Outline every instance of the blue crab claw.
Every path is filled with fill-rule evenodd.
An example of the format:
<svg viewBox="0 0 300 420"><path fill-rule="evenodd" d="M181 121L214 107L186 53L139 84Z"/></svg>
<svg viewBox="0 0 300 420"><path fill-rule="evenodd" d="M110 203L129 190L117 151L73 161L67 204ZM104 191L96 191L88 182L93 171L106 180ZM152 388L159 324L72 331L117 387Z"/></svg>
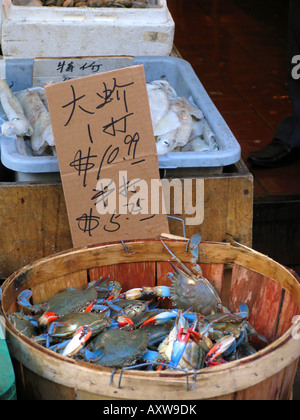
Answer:
<svg viewBox="0 0 300 420"><path fill-rule="evenodd" d="M174 344L171 359L169 366L172 368L176 368L178 365L182 357L185 352L188 342L191 336L195 331L195 324L194 326L190 328L186 334L184 336L184 328L181 328L178 333L178 337Z"/></svg>
<svg viewBox="0 0 300 420"><path fill-rule="evenodd" d="M240 312L247 312L249 315L249 309L248 305L242 302L241 304L240 302L239 308Z"/></svg>
<svg viewBox="0 0 300 420"><path fill-rule="evenodd" d="M33 313L37 313L39 309L42 305L39 305L35 306L30 303L30 300L32 296L32 292L29 290L25 290L19 294L17 302L22 308L26 308L28 310Z"/></svg>
<svg viewBox="0 0 300 420"><path fill-rule="evenodd" d="M157 286L155 287L154 288L154 294L158 297L163 298L167 298L171 296L171 288L167 286Z"/></svg>
<svg viewBox="0 0 300 420"><path fill-rule="evenodd" d="M238 312L235 314L245 319L249 319L250 314L249 311L249 307L244 303L240 303L239 308L239 312Z"/></svg>
<svg viewBox="0 0 300 420"><path fill-rule="evenodd" d="M177 340L174 344L173 349L171 361L170 360L169 366L175 368L177 367L186 349L188 343L180 341Z"/></svg>
<svg viewBox="0 0 300 420"><path fill-rule="evenodd" d="M150 318L143 323L140 328L142 328L148 325L158 325L166 323L177 318L177 313L172 311L168 311L157 314L153 317Z"/></svg>
<svg viewBox="0 0 300 420"><path fill-rule="evenodd" d="M211 349L207 354L205 360L208 365L213 362L220 356L223 354L226 355L230 354L231 352L235 350L236 346L236 341L234 337L230 335L227 335L218 341Z"/></svg>
<svg viewBox="0 0 300 420"><path fill-rule="evenodd" d="M32 292L29 290L25 290L19 294L18 299L18 303L21 307L32 308L32 306L29 301L32 296Z"/></svg>
<svg viewBox="0 0 300 420"><path fill-rule="evenodd" d="M77 331L75 335L71 341L67 346L62 354L65 357L71 357L78 353L89 339L92 336L93 330L86 326L81 326Z"/></svg>

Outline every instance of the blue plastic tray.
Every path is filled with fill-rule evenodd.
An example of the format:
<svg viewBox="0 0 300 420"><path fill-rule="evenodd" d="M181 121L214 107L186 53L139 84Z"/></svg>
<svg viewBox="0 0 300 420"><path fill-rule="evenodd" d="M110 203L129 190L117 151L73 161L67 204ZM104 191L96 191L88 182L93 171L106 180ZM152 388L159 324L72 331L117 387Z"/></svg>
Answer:
<svg viewBox="0 0 300 420"><path fill-rule="evenodd" d="M234 164L241 159L241 148L233 134L210 98L190 64L185 60L173 57L160 57L143 56L135 58L135 64L144 64L147 82L161 79L167 80L180 96L192 97L194 102L203 112L215 135L219 150L210 152L173 152L159 157L159 167L163 169L221 167ZM1 158L3 165L17 172L34 173L43 173L60 172L56 157L27 157L19 154L13 141L2 136L1 141ZM5 64L6 68L6 78L9 85L13 85L13 91L17 91L32 87L33 59L8 59ZM0 117L4 117L2 110Z"/></svg>

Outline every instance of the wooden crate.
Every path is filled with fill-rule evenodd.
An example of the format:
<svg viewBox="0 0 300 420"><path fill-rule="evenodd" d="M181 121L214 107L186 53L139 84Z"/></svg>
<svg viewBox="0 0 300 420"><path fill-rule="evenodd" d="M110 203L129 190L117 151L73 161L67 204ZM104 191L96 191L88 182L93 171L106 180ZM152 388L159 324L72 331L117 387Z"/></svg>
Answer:
<svg viewBox="0 0 300 420"><path fill-rule="evenodd" d="M188 388L186 374L174 370L161 372L129 371L123 372L97 366L75 361L45 349L16 330L9 321L8 315L17 310L17 297L22 290L30 288L33 294L33 300L35 304L44 302L66 287L85 288L88 282L100 274L104 276L108 273L120 281L124 290L131 287L134 280L134 287L168 284L169 253L162 248L161 240L154 240L125 242L129 252L125 251L120 243L76 249L46 258L22 269L10 277L4 284L1 308L5 317L11 355L15 359L19 388L19 398L34 399L98 399L201 400L205 399L238 400L290 400L292 393L293 385L300 353L299 340L294 334L299 332L300 320L294 322L294 316L300 313L300 286L296 279L287 269L265 256L247 248L217 243L202 243L199 247L199 261L207 277L223 295L225 288L229 290L228 305L232 312L238 311L239 302L246 302L250 310L250 322L257 331L268 339L270 344L252 356L224 365L198 371L196 381L194 370L188 373ZM191 263L191 254L186 252L186 241L166 241L170 249L185 263ZM224 271L228 266L232 267L229 286L225 283Z"/></svg>
<svg viewBox="0 0 300 420"><path fill-rule="evenodd" d="M1 249L0 262L0 279L6 278L21 267L39 259L64 250L72 248L72 244L64 197L61 184L0 183L0 214L1 226L0 245ZM253 178L242 161L226 169L226 173L218 175L208 175L197 173L192 177L204 180L204 221L200 226L186 226L186 236L190 237L195 233L201 233L204 241L228 242L235 241L248 246L252 246L253 196ZM183 236L182 223L170 219L170 230L172 234ZM185 175L176 173L166 173L172 177ZM183 213L182 218L186 218Z"/></svg>

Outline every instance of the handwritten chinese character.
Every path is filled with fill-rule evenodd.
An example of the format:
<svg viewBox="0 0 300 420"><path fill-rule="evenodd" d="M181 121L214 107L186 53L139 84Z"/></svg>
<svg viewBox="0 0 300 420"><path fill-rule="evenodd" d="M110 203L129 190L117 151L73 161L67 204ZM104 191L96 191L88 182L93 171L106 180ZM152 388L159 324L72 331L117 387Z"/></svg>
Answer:
<svg viewBox="0 0 300 420"><path fill-rule="evenodd" d="M98 97L99 97L104 100L103 101L97 108L97 109L101 109L102 108L107 104L111 102L115 99L119 100L120 101L121 97L120 94L119 89L123 89L130 86L134 85L134 82L129 83L124 85L118 85L117 82L116 78L113 78L113 84L112 88L109 88L105 82L103 82L104 89L103 90L103 96L99 93L97 93ZM127 113L128 111L126 95L126 91L124 91L123 94L123 98L126 111ZM116 98L114 98L113 96L115 92L116 94Z"/></svg>
<svg viewBox="0 0 300 420"><path fill-rule="evenodd" d="M102 64L96 64L96 62L94 62L89 65L87 64L89 63L85 63L82 67L81 65L80 70L84 71L90 68L92 72L96 73L99 72L99 71L102 66Z"/></svg>
<svg viewBox="0 0 300 420"><path fill-rule="evenodd" d="M58 72L63 73L66 63L64 60L63 62L59 62L57 67L57 71L60 71Z"/></svg>
<svg viewBox="0 0 300 420"><path fill-rule="evenodd" d="M66 70L66 72L73 72L75 68L74 63L75 62L72 62L68 63Z"/></svg>
<svg viewBox="0 0 300 420"><path fill-rule="evenodd" d="M74 115L76 108L77 103L86 97L86 95L83 95L77 98L76 95L75 90L73 85L71 85L71 87L73 99L72 101L62 106L63 109L67 108L71 106L72 108L70 116L66 124L65 123L65 127L68 126L72 119ZM88 114L93 115L96 113L91 111L87 110L80 105L78 103L78 108L82 111Z"/></svg>

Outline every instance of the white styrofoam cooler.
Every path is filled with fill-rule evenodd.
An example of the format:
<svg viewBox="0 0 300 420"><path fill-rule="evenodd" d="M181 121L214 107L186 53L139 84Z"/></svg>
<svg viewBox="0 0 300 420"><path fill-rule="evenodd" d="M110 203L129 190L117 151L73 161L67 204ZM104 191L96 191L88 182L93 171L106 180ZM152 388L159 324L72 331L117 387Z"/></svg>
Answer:
<svg viewBox="0 0 300 420"><path fill-rule="evenodd" d="M159 157L159 168L164 169L187 168L217 168L234 164L241 159L241 148L233 134L208 95L200 81L189 63L185 60L173 57L135 57L135 64L144 64L147 82L162 79L168 81L177 92L179 96L192 97L194 102L203 112L215 135L219 150L208 152L173 152ZM6 167L20 173L54 173L60 171L56 157L28 157L20 155L13 140L1 137L1 160ZM32 87L33 60L13 60L6 61L6 78L9 85L14 85L13 90L16 91ZM5 116L1 112L0 118Z"/></svg>
<svg viewBox="0 0 300 420"><path fill-rule="evenodd" d="M22 58L53 57L66 57L126 55L169 55L173 47L175 24L167 6L167 0L158 0L158 7L150 8L78 8L30 6L13 5L12 0L3 0L1 41L3 54L6 57Z"/></svg>

